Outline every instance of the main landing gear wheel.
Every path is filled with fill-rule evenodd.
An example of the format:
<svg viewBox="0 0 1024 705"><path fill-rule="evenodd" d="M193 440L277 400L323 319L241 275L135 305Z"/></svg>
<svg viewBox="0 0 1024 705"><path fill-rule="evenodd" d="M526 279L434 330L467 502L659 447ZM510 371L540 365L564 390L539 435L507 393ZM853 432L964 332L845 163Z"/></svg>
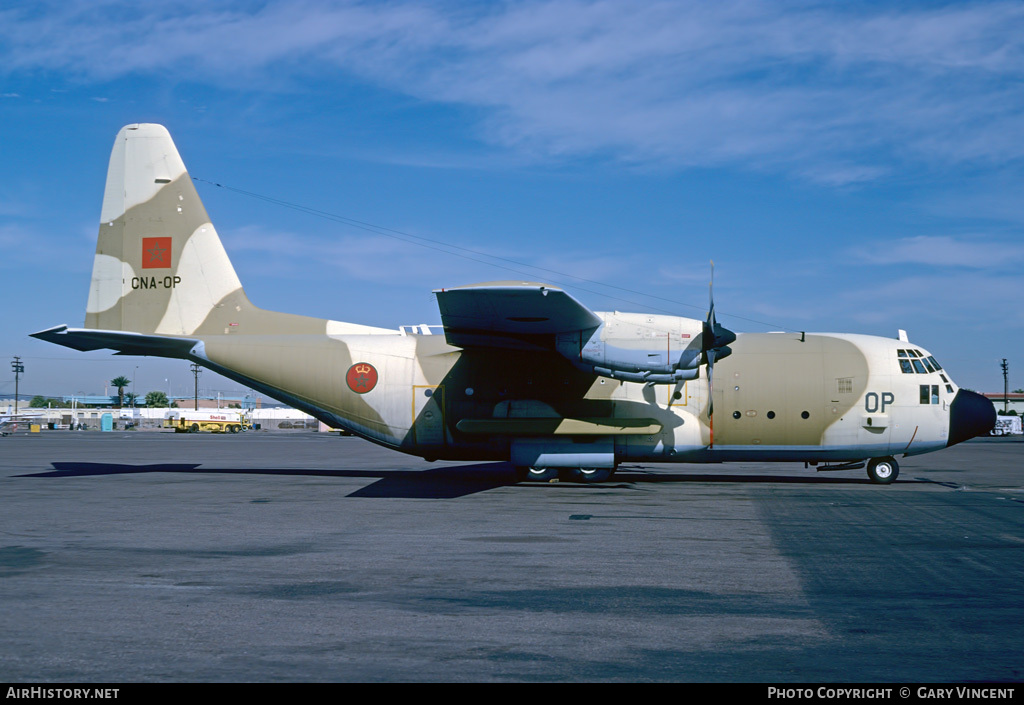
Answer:
<svg viewBox="0 0 1024 705"><path fill-rule="evenodd" d="M608 481L614 472L612 468L582 468L578 469L570 469L567 474L567 479L572 482L587 483L596 483Z"/></svg>
<svg viewBox="0 0 1024 705"><path fill-rule="evenodd" d="M558 472L557 468L543 468L520 466L516 467L517 481L543 482L549 482L558 478Z"/></svg>
<svg viewBox="0 0 1024 705"><path fill-rule="evenodd" d="M897 479L899 472L899 466L896 460L892 457L870 459L867 465L867 474L871 482L878 484L889 484Z"/></svg>

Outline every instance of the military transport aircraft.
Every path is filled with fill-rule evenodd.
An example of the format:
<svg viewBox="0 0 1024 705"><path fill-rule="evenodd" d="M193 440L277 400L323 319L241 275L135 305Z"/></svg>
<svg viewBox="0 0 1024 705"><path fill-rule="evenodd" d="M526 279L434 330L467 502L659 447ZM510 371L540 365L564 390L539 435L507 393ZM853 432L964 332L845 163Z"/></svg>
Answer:
<svg viewBox="0 0 1024 705"><path fill-rule="evenodd" d="M538 283L503 281L436 290L444 333L426 325L389 329L262 310L250 303L167 130L158 124L133 124L119 131L110 160L84 328L54 327L33 336L79 350L111 349L121 354L187 359L288 403L326 423L393 449L429 459L512 461L522 479L607 481L621 462L799 461L825 469L866 468L872 482L890 484L899 474L895 456L928 453L988 432L995 422L994 406L984 396L957 387L929 351L904 339L825 333L734 334L716 321L712 300L706 320L652 314L591 311L561 288Z"/></svg>

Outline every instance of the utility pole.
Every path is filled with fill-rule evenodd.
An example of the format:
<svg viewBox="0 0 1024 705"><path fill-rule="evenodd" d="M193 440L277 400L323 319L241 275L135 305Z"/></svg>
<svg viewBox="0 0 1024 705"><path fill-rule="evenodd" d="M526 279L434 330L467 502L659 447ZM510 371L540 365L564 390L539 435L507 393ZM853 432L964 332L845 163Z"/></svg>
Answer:
<svg viewBox="0 0 1024 705"><path fill-rule="evenodd" d="M201 369L198 363L191 363L190 367L194 376L194 410L198 411L198 378L201 373Z"/></svg>
<svg viewBox="0 0 1024 705"><path fill-rule="evenodd" d="M1001 366L1004 379L1004 414L1006 414L1008 410L1008 366L1007 359L1003 358L1001 364Z"/></svg>
<svg viewBox="0 0 1024 705"><path fill-rule="evenodd" d="M24 373L24 366L21 362L21 358L19 356L15 356L13 362L11 363L12 369L15 374L16 391L15 396L15 408L14 413L16 418L18 413L18 407L19 385L20 374Z"/></svg>

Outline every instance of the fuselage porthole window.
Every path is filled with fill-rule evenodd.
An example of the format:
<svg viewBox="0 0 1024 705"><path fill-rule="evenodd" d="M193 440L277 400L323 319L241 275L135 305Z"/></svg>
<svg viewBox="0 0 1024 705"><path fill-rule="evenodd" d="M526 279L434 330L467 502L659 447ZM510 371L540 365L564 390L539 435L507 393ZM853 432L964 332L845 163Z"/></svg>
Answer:
<svg viewBox="0 0 1024 705"><path fill-rule="evenodd" d="M775 417L775 412L770 410L771 411L768 411L766 415L768 419L774 419Z"/></svg>
<svg viewBox="0 0 1024 705"><path fill-rule="evenodd" d="M803 411L801 414L801 418L806 419L808 419L810 415L808 411Z"/></svg>

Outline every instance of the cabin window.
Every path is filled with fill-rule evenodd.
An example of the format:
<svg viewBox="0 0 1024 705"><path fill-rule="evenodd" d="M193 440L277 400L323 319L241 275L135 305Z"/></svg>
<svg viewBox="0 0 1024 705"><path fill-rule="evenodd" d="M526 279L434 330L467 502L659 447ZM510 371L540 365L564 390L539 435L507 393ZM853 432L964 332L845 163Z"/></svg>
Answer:
<svg viewBox="0 0 1024 705"><path fill-rule="evenodd" d="M928 360L937 372L938 371L943 369L939 364L934 357L935 356L930 356L929 355Z"/></svg>
<svg viewBox="0 0 1024 705"><path fill-rule="evenodd" d="M899 360L901 371L905 374L913 374L913 368L911 364L908 360L904 359Z"/></svg>
<svg viewBox="0 0 1024 705"><path fill-rule="evenodd" d="M919 374L928 374L924 367L920 360L916 359L911 359L915 370Z"/></svg>
<svg viewBox="0 0 1024 705"><path fill-rule="evenodd" d="M939 404L939 390L938 385L920 385L920 389L919 400L920 404Z"/></svg>

